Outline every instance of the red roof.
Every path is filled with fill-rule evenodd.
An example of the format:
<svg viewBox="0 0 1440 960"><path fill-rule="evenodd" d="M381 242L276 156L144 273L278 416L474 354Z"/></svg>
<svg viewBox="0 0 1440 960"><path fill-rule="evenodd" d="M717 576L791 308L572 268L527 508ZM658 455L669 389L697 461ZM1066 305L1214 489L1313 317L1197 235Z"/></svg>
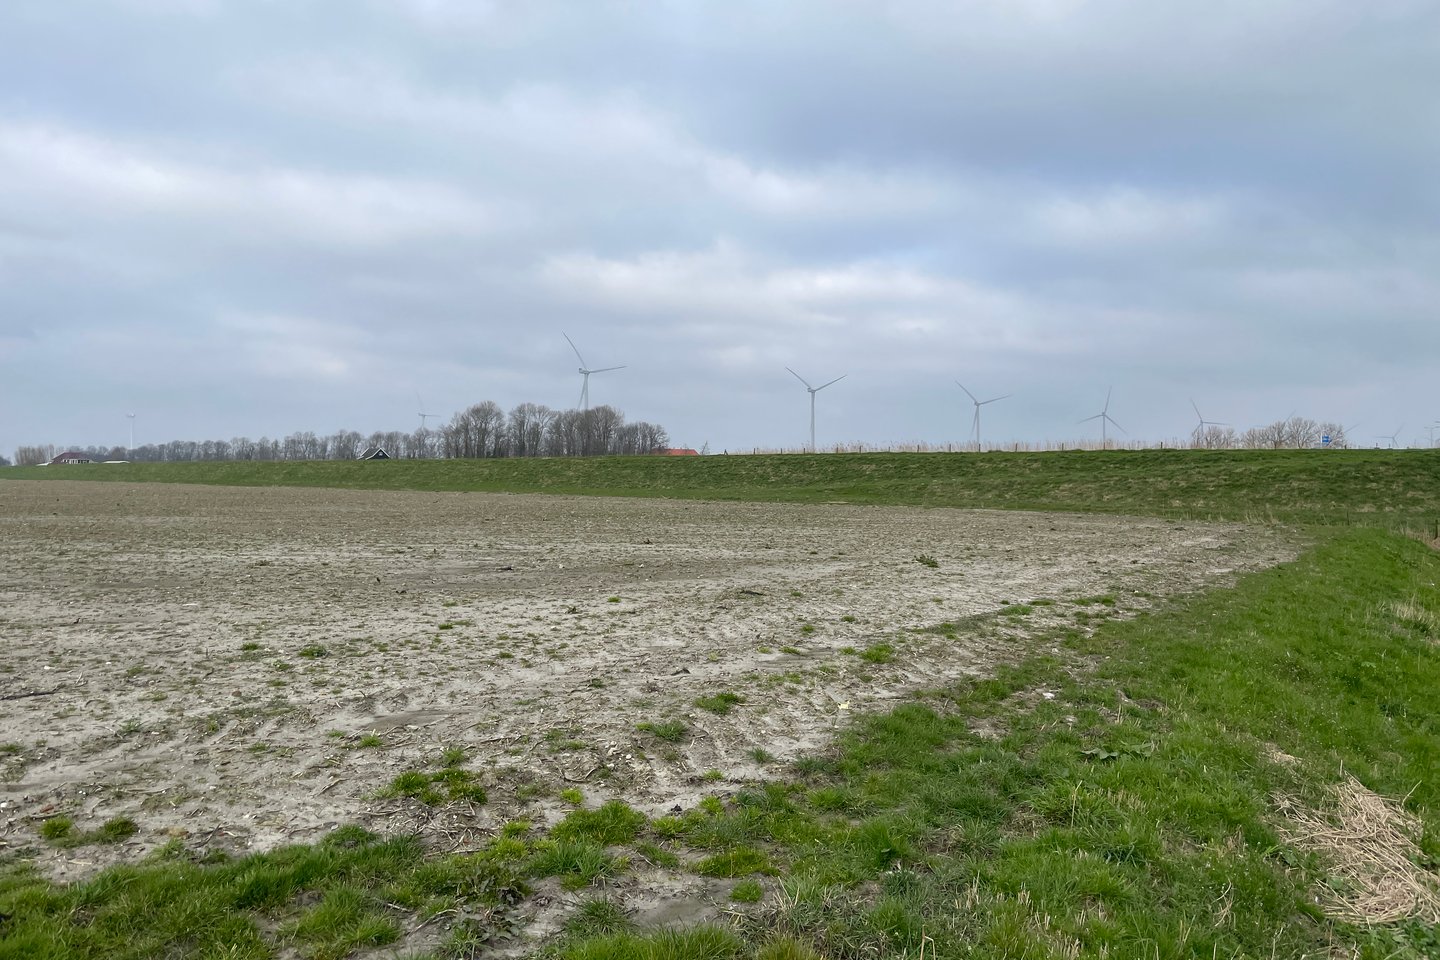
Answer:
<svg viewBox="0 0 1440 960"><path fill-rule="evenodd" d="M656 451L662 455L671 456L699 456L698 451L688 448L666 448Z"/></svg>

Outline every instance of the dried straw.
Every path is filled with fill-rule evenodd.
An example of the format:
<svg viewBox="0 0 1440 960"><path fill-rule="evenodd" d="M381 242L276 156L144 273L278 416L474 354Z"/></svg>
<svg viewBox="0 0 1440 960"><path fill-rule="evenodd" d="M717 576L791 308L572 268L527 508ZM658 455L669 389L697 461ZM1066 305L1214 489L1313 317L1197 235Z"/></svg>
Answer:
<svg viewBox="0 0 1440 960"><path fill-rule="evenodd" d="M1384 799L1348 775L1334 790L1334 810L1323 813L1308 809L1291 798L1279 797L1275 802L1286 822L1283 828L1289 839L1302 849L1319 853L1329 864L1336 882L1321 886L1316 902L1332 917L1353 923L1380 924L1412 918L1431 923L1440 922L1440 892L1433 878L1417 864L1419 851L1413 838L1422 832L1418 820L1397 804Z"/></svg>

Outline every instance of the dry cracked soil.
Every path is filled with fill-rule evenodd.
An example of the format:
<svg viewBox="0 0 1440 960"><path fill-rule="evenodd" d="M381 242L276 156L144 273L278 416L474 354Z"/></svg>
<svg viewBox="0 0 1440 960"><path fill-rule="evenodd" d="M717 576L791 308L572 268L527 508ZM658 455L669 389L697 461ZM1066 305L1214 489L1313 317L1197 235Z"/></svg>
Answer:
<svg viewBox="0 0 1440 960"><path fill-rule="evenodd" d="M1122 517L899 508L288 488L236 488L50 480L0 482L0 849L34 848L52 876L73 879L181 836L191 847L243 852L314 839L340 823L358 822L383 832L419 831L441 850L471 846L512 816L551 822L564 810L557 793L578 786L591 804L617 796L652 814L780 772L778 764L823 745L848 717L957 678L985 674L1071 628L1082 628L1292 557L1296 544L1274 529ZM445 748L462 748L489 801L440 805L377 795L402 771L438 769ZM50 850L37 841L40 822L62 812L86 828L115 815L134 818L140 831L121 846Z"/></svg>

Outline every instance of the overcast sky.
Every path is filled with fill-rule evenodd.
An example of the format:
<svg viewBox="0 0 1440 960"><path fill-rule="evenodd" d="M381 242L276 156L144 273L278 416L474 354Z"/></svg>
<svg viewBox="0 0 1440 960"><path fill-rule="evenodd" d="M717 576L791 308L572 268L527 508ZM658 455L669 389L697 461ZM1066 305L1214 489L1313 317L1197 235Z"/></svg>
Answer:
<svg viewBox="0 0 1440 960"><path fill-rule="evenodd" d="M7 0L0 4L0 453L22 443L125 444L131 410L138 442L415 427L419 406L444 415L483 399L575 406L581 382L563 330L596 366L628 365L592 379L592 400L667 426L675 443L718 450L801 446L808 437L808 396L785 366L816 382L847 376L819 395L819 442L964 441L971 411L957 379L981 396L1015 395L984 410L986 440L1083 438L1113 385L1112 416L1136 439L1178 438L1194 427L1191 397L1208 418L1244 428L1293 413L1351 424L1363 444L1401 428L1400 442L1421 442L1440 411L1440 3L1435 0L873 0L666 2L396 0Z"/></svg>

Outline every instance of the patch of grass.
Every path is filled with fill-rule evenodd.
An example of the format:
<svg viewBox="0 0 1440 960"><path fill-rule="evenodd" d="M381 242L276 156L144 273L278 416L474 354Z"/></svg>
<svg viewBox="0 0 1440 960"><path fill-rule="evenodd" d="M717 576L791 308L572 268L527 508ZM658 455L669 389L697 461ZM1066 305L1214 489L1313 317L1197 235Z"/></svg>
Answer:
<svg viewBox="0 0 1440 960"><path fill-rule="evenodd" d="M928 555L920 554L922 555L916 555L913 559L916 563L929 568L938 568L939 562L935 557Z"/></svg>
<svg viewBox="0 0 1440 960"><path fill-rule="evenodd" d="M70 839L74 831L75 823L69 816L59 815L44 820L39 827L39 833L45 840L53 842L60 842Z"/></svg>
<svg viewBox="0 0 1440 960"><path fill-rule="evenodd" d="M647 732L661 740L669 742L679 742L688 733L689 727L682 721L673 719L664 721L655 722L647 721L637 724L637 729L643 732Z"/></svg>
<svg viewBox="0 0 1440 960"><path fill-rule="evenodd" d="M869 663L880 664L888 663L894 660L895 652L893 647L889 644L883 642L874 644L860 652L859 657Z"/></svg>
<svg viewBox="0 0 1440 960"><path fill-rule="evenodd" d="M760 902L764 895L764 888L759 882L751 879L747 879L739 882L731 889L730 898L733 902L749 904Z"/></svg>
<svg viewBox="0 0 1440 960"><path fill-rule="evenodd" d="M762 851L748 846L738 846L702 859L695 867L696 872L703 876L733 878L759 873L769 874L776 871Z"/></svg>
<svg viewBox="0 0 1440 960"><path fill-rule="evenodd" d="M482 785L477 782L475 773L454 767L447 767L438 771L431 772L412 770L397 775L387 787L377 793L382 797L408 797L413 798L428 806L438 806L454 802L487 803L487 794Z"/></svg>
<svg viewBox="0 0 1440 960"><path fill-rule="evenodd" d="M624 869L625 862L608 854L600 844L587 840L547 840L537 845L537 851L528 864L531 875L538 877L558 877L564 889L573 890L589 886L598 879L612 876Z"/></svg>
<svg viewBox="0 0 1440 960"><path fill-rule="evenodd" d="M356 742L357 747L363 749L379 749L384 747L384 742L382 737L378 733L370 732L361 735Z"/></svg>
<svg viewBox="0 0 1440 960"><path fill-rule="evenodd" d="M588 840L605 846L632 842L647 822L647 818L622 801L612 800L595 810L573 810L551 830L551 836L560 840Z"/></svg>
<svg viewBox="0 0 1440 960"><path fill-rule="evenodd" d="M581 902L574 912L565 922L565 931L570 937L580 939L611 935L632 929L634 924L622 905L611 900L600 898Z"/></svg>
<svg viewBox="0 0 1440 960"><path fill-rule="evenodd" d="M698 707L719 715L728 714L734 706L745 703L745 699L741 695L728 691L722 691L715 694L697 699L695 702Z"/></svg>
<svg viewBox="0 0 1440 960"><path fill-rule="evenodd" d="M322 658L328 655L328 649L323 645L317 643L307 645L301 648L297 652L297 656L310 659L315 659Z"/></svg>
<svg viewBox="0 0 1440 960"><path fill-rule="evenodd" d="M745 945L735 933L723 926L701 925L682 929L662 930L644 933L623 932L609 936L583 940L562 949L559 954L560 960L735 960L745 955Z"/></svg>

